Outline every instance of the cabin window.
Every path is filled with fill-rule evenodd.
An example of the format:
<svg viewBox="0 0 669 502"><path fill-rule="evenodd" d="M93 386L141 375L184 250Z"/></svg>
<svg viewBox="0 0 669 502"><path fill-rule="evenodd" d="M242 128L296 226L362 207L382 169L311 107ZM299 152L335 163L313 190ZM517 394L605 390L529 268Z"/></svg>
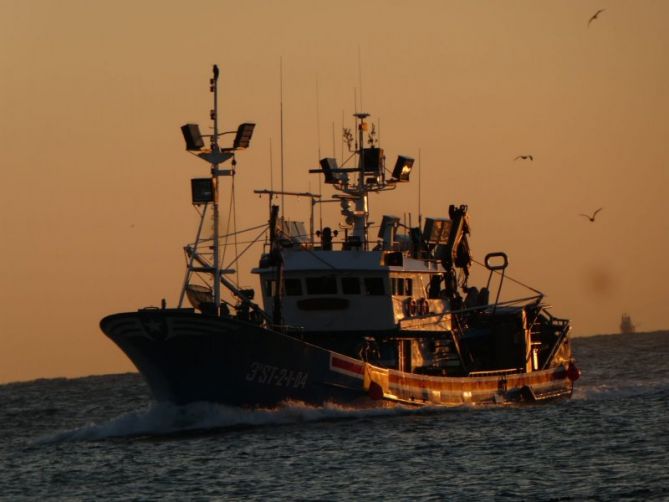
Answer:
<svg viewBox="0 0 669 502"><path fill-rule="evenodd" d="M402 278L391 278L391 286L392 294L395 295L404 295L404 279Z"/></svg>
<svg viewBox="0 0 669 502"><path fill-rule="evenodd" d="M428 290L428 298L439 298L439 295L441 287L442 275L440 274L436 274L431 276L429 285Z"/></svg>
<svg viewBox="0 0 669 502"><path fill-rule="evenodd" d="M358 295L361 293L360 282L358 277L341 277L342 290L343 295Z"/></svg>
<svg viewBox="0 0 669 502"><path fill-rule="evenodd" d="M284 283L285 291L286 296L302 296L302 290L301 279L285 279Z"/></svg>
<svg viewBox="0 0 669 502"><path fill-rule="evenodd" d="M268 279L264 281L264 286L265 296L274 296L276 293L275 285L276 287L276 281L272 279Z"/></svg>
<svg viewBox="0 0 669 502"><path fill-rule="evenodd" d="M404 296L412 296L412 278L391 278L391 287L393 295Z"/></svg>
<svg viewBox="0 0 669 502"><path fill-rule="evenodd" d="M310 295L335 294L337 293L337 282L335 277L329 277L312 277L306 279L306 283L307 293Z"/></svg>
<svg viewBox="0 0 669 502"><path fill-rule="evenodd" d="M298 296L302 295L302 287L300 279L284 279L284 291L286 295L291 296ZM275 296L277 293L277 281L274 279L268 279L264 281L264 287L263 287L265 296Z"/></svg>
<svg viewBox="0 0 669 502"><path fill-rule="evenodd" d="M369 278L364 278L365 294L370 295L384 295L385 293L383 278L379 277L375 277Z"/></svg>

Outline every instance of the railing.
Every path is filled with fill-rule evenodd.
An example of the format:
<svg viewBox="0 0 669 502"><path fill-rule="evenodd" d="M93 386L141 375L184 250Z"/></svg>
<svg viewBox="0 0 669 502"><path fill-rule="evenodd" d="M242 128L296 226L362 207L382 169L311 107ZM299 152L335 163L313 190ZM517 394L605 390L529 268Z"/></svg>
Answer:
<svg viewBox="0 0 669 502"><path fill-rule="evenodd" d="M546 369L553 359L557 351L562 344L567 335L570 330L569 320L561 319L554 317L549 313L545 312L549 318L552 328L556 328L560 330L558 337L552 348L541 369Z"/></svg>
<svg viewBox="0 0 669 502"><path fill-rule="evenodd" d="M523 369L520 368L507 368L509 369L494 370L472 371L468 373L468 376L493 376L513 374L517 373Z"/></svg>
<svg viewBox="0 0 669 502"><path fill-rule="evenodd" d="M460 314L478 311L483 311L498 306L511 306L522 303L528 303L531 301L537 301L544 297L540 294L522 298L510 300L493 304L489 304L464 308L453 310L448 310L438 313L430 313L423 315L416 315L408 319L404 319L400 322L409 320L410 319L427 319L433 317L442 317L449 314Z"/></svg>

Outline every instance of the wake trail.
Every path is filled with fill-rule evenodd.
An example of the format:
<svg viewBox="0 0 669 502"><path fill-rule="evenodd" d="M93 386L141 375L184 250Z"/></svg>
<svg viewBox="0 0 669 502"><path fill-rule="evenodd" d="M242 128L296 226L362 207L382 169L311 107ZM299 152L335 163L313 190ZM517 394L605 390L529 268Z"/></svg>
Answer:
<svg viewBox="0 0 669 502"><path fill-rule="evenodd" d="M413 414L438 413L453 407L445 408L425 407L421 408L405 407L360 409L331 404L317 407L291 402L274 409L258 409L252 410L212 403L201 402L182 406L178 406L166 403L155 403L146 408L129 412L99 424L91 424L39 438L36 442L43 444L77 441L91 441L118 438L157 437L211 431L316 422L334 420L359 419L378 417L389 417Z"/></svg>

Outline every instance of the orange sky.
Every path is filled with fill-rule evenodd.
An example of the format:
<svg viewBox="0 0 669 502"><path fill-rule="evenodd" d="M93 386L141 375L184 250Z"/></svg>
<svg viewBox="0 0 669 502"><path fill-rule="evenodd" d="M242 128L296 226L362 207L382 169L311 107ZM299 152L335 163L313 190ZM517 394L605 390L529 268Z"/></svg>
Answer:
<svg viewBox="0 0 669 502"><path fill-rule="evenodd" d="M0 185L0 382L46 377L87 375L133 370L123 354L99 330L98 321L105 314L176 301L184 271L181 247L193 239L198 218L190 205L189 178L207 175L207 165L184 152L179 126L192 120L206 126L210 100L207 84L213 62L221 67L221 118L227 130L246 120L258 123L250 149L240 154L236 186L239 228L266 221L266 200L251 195L254 188L270 188L270 137L272 142L275 188L279 178L279 61L283 60L284 151L287 190L318 190L318 178L307 173L322 155L332 155L332 123L337 131L337 157L342 117L353 113L355 91L374 120L381 120L381 142L391 160L399 153L421 157L423 215L444 216L449 203L468 203L473 231L470 241L477 258L497 249L509 253L510 275L545 292L555 315L572 318L574 335L616 332L621 312L629 312L642 331L669 328L665 302L669 295L669 199L666 194L669 178L669 31L669 3L662 1L350 1L176 1L0 0L0 157L3 181ZM383 214L418 213L418 186L414 170L414 181L383 197L371 196L371 208L377 220ZM309 204L290 200L286 216L303 219ZM577 215L604 207L594 225ZM336 206L325 210L326 223L336 225ZM607 9L588 28L587 19L600 8ZM533 154L534 162L513 161L518 154ZM256 285L248 274L241 277L243 285ZM254 265L256 254L241 269Z"/></svg>

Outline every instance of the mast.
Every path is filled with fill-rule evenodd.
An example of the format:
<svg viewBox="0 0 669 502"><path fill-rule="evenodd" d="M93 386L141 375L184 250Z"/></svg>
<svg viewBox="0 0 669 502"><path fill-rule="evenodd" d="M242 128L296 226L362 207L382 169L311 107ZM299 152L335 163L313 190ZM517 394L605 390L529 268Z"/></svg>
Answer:
<svg viewBox="0 0 669 502"><path fill-rule="evenodd" d="M365 120L370 114L363 112L354 113L357 137L348 129L344 128L342 137L352 155L357 156L357 165L353 167L339 167L334 157L320 159L320 169L310 169L309 173L319 173L324 175L326 183L332 185L334 189L344 193L332 195L341 205L341 213L344 217L346 226L341 227L351 231L347 233L344 249L359 249L368 250L368 224L369 210L368 199L370 191L375 193L395 189L398 183L408 182L414 159L406 156L399 155L390 177L386 177L384 150L377 146L378 140L374 126L368 132L368 125ZM365 149L365 132L370 147ZM355 148L350 147L355 139ZM349 173L353 179L349 180Z"/></svg>
<svg viewBox="0 0 669 502"><path fill-rule="evenodd" d="M213 238L211 263L197 252L200 230L194 246L186 246L185 250L189 258L188 269L180 297L180 305L191 274L196 271L211 274L212 312L219 316L221 312L221 283L225 286L243 301L250 302L241 291L224 278L223 274L230 271L221 271L220 240L219 176L234 176L236 163L235 151L249 147L255 123L241 123L236 130L219 132L218 113L218 86L219 70L217 65L213 65L213 77L209 80L210 91L213 95L213 107L210 111L210 119L212 123L212 134L202 135L197 124L186 124L181 127L188 151L210 164L210 178L195 178L191 180L191 186L194 205L205 205L201 218L200 229L205 217L207 204L211 203L213 212ZM218 141L219 135L236 134L232 147L221 148ZM232 158L231 169L219 169L219 166ZM206 151L203 138L210 137L210 148ZM199 264L196 268L194 260Z"/></svg>
<svg viewBox="0 0 669 502"><path fill-rule="evenodd" d="M370 114L362 112L353 114L358 120L358 150L359 154L358 163L358 182L355 201L355 209L353 217L353 224L352 235L358 237L365 249L367 245L367 225L368 209L367 204L368 194L365 186L364 139L364 132L366 129L366 124L364 120Z"/></svg>

